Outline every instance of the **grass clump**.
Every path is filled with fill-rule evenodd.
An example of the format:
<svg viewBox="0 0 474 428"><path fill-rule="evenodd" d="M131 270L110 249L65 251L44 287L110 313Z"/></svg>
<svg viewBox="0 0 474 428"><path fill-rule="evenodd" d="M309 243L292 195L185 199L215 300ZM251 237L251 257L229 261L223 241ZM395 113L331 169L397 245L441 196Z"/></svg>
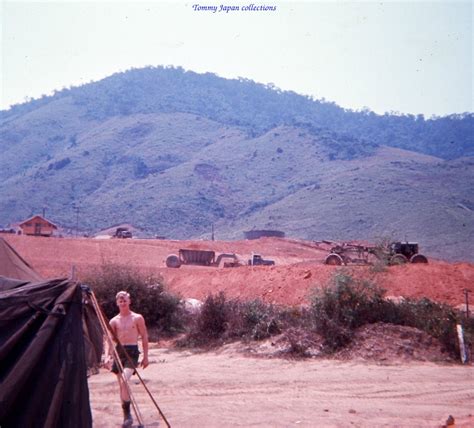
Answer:
<svg viewBox="0 0 474 428"><path fill-rule="evenodd" d="M111 264L103 264L101 268L89 274L83 282L90 286L94 292L106 316L110 319L118 313L115 297L117 293L122 290L127 291L131 296L131 310L143 315L148 327L162 334L172 335L184 329L184 320L179 297L165 291L162 276L145 275L139 271L129 267Z"/></svg>

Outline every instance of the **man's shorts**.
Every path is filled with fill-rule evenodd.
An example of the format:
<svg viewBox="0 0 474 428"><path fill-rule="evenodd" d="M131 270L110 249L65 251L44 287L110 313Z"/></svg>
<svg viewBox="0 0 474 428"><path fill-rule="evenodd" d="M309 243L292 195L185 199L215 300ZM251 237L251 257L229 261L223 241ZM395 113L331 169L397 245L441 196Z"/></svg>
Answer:
<svg viewBox="0 0 474 428"><path fill-rule="evenodd" d="M131 363L125 354L122 350L120 346L117 346L116 349L123 367L126 368L130 368L134 369L138 366L138 362L140 351L139 353L138 345L124 345L123 347L127 353L130 358ZM115 360L114 361L111 371L116 374L120 372Z"/></svg>

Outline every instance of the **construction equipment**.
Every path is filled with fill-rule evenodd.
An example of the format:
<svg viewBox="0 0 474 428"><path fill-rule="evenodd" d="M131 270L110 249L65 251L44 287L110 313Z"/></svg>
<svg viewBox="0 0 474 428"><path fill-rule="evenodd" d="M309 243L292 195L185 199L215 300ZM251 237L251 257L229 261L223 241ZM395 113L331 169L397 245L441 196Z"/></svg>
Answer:
<svg viewBox="0 0 474 428"><path fill-rule="evenodd" d="M370 248L365 246L344 242L331 248L329 255L326 258L324 263L330 265L365 264L369 264L369 260Z"/></svg>
<svg viewBox="0 0 474 428"><path fill-rule="evenodd" d="M115 238L124 238L122 239L128 238L132 238L132 232L126 227L117 227L113 236Z"/></svg>
<svg viewBox="0 0 474 428"><path fill-rule="evenodd" d="M251 259L248 260L248 265L254 265L252 266L261 265L267 266L271 265L275 265L275 263L273 260L269 260L263 259L261 255L253 253L252 252Z"/></svg>
<svg viewBox="0 0 474 428"><path fill-rule="evenodd" d="M172 268L178 268L182 265L192 265L216 267L222 266L223 267L236 267L241 265L236 255L228 253L222 253L216 259L216 253L213 251L205 250L179 249L178 255L172 254L167 257L166 262L166 266Z"/></svg>
<svg viewBox="0 0 474 428"><path fill-rule="evenodd" d="M372 260L369 256L372 255L376 258L385 262L389 265L396 265L403 264L408 262L413 263L428 263L427 257L419 253L419 245L415 242L408 242L394 241L385 246L365 246L346 242L340 243L332 247L329 254L326 258L324 263L330 265L338 265L357 264L361 265L372 264ZM329 241L324 242L329 243Z"/></svg>
<svg viewBox="0 0 474 428"><path fill-rule="evenodd" d="M408 262L413 263L428 263L427 257L419 253L419 246L417 242L392 242L389 247L390 264L403 264Z"/></svg>

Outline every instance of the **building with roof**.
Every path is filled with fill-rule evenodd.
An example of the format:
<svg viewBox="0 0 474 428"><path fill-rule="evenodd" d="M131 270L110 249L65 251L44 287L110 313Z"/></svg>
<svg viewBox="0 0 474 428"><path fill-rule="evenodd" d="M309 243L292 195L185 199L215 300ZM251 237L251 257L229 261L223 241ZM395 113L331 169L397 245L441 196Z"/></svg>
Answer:
<svg viewBox="0 0 474 428"><path fill-rule="evenodd" d="M19 226L22 232L22 234L36 236L52 236L54 232L59 227L53 223L40 215L36 215L20 223Z"/></svg>

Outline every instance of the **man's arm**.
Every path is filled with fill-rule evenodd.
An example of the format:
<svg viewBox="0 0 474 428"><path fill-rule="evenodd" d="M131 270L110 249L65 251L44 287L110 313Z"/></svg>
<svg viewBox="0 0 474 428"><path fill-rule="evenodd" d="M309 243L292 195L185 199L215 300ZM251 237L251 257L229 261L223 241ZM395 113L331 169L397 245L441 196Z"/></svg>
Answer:
<svg viewBox="0 0 474 428"><path fill-rule="evenodd" d="M146 325L143 316L139 315L137 322L138 330L139 334L141 337L142 344L143 350L143 358L141 364L142 367L145 368L147 367L149 363L148 358L148 346L149 348L148 335Z"/></svg>

